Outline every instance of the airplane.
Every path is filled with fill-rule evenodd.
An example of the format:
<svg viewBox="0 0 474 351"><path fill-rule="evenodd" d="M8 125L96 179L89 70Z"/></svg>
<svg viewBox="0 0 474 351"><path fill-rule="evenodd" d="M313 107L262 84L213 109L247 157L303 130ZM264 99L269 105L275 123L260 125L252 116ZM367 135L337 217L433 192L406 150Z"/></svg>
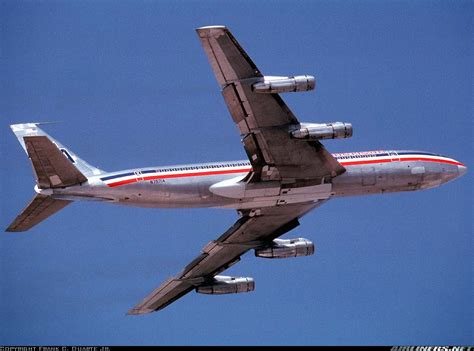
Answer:
<svg viewBox="0 0 474 351"><path fill-rule="evenodd" d="M352 124L344 122L322 123L304 123L299 121L278 94L314 90L316 82L314 76L264 76L226 26L206 26L195 29L222 91L223 98L240 133L248 160L244 160L130 169L113 172L106 172L89 164L42 130L39 123L14 124L10 126L31 161L36 180L34 198L5 231L12 232L26 231L75 201L98 201L114 204L158 208L186 208L209 207L237 210L239 218L227 231L204 247L199 255L178 274L164 282L127 314L138 315L161 310L192 290L204 294L227 294L254 291L255 283L251 277L231 277L220 274L238 262L243 254L253 249L256 257L273 259L306 256L314 254L314 244L306 238L283 239L279 237L296 228L301 217L333 198L350 196L419 190L437 187L465 174L468 167L455 159L428 152L404 150L382 150L330 154L320 140L348 138L352 136Z"/></svg>

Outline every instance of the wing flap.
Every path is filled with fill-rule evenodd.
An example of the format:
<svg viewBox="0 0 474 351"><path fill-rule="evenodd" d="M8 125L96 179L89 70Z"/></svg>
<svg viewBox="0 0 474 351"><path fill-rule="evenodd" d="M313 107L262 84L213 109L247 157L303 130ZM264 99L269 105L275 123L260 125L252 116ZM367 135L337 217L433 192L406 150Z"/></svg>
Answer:
<svg viewBox="0 0 474 351"><path fill-rule="evenodd" d="M242 101L241 101L235 86L234 84L230 84L223 88L222 93L224 99L232 117L234 121L237 125L242 135L250 131L245 119L249 116L248 112L246 111Z"/></svg>
<svg viewBox="0 0 474 351"><path fill-rule="evenodd" d="M72 202L72 201L52 199L53 198L43 195L37 194L28 205L15 219L6 230L8 232L20 232L29 230L29 229L57 212Z"/></svg>

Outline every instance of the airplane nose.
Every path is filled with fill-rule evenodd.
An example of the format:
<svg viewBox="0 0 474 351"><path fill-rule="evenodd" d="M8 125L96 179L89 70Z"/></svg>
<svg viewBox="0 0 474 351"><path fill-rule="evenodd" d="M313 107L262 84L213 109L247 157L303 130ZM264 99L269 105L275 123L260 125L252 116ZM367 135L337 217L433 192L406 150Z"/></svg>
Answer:
<svg viewBox="0 0 474 351"><path fill-rule="evenodd" d="M467 167L463 165L458 165L458 170L459 176L463 176L467 171Z"/></svg>

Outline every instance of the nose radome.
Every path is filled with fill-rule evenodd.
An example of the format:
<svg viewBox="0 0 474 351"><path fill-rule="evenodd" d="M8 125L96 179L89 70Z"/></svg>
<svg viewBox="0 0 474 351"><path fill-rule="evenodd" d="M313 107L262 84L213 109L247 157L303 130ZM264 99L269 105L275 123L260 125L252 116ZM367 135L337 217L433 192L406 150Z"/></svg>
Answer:
<svg viewBox="0 0 474 351"><path fill-rule="evenodd" d="M458 170L459 176L463 176L467 171L467 167L463 165L458 165Z"/></svg>

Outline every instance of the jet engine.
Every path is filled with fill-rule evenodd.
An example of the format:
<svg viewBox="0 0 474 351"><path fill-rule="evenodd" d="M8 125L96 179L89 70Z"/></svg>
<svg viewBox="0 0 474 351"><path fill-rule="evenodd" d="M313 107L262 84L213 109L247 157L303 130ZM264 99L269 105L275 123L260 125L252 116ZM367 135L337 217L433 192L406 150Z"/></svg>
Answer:
<svg viewBox="0 0 474 351"><path fill-rule="evenodd" d="M348 123L338 122L331 123L322 124L308 123L303 123L299 126L302 128L295 130L291 131L290 134L293 138L300 139L320 140L321 139L332 139L347 138L351 137L353 133L352 124Z"/></svg>
<svg viewBox="0 0 474 351"><path fill-rule="evenodd" d="M262 80L255 83L252 86L253 91L257 93L275 93L296 92L309 91L315 89L316 82L314 77L309 75L303 75L301 76L293 76L289 77L279 76L264 76Z"/></svg>
<svg viewBox="0 0 474 351"><path fill-rule="evenodd" d="M241 277L219 276L215 276L212 281L204 285L199 286L195 289L197 293L206 294L223 294L240 293L253 291L255 287L254 279L249 277Z"/></svg>
<svg viewBox="0 0 474 351"><path fill-rule="evenodd" d="M255 249L255 256L265 258L286 258L302 256L308 256L314 254L315 249L314 244L310 241L304 238L297 238L295 239L275 239L269 246L262 247Z"/></svg>

